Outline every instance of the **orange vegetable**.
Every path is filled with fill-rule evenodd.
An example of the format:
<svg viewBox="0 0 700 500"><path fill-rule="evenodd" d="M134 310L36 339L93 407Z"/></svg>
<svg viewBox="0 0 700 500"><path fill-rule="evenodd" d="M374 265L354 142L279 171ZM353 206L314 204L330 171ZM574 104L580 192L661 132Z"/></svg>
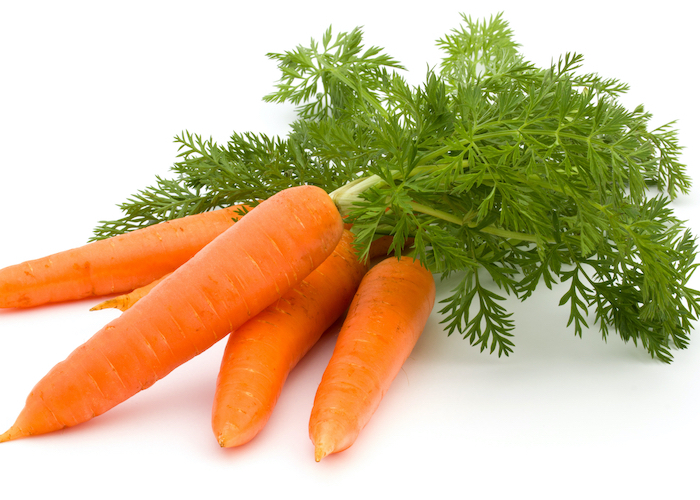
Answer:
<svg viewBox="0 0 700 500"><path fill-rule="evenodd" d="M433 307L435 298L435 284L432 274L418 262L406 257L400 259L389 257L372 268L363 279L350 307L345 321L339 334L333 354L324 373L315 397L309 425L309 433L315 448L315 460L319 461L328 454L343 451L352 445L375 411L388 388L412 350L424 328Z"/></svg>
<svg viewBox="0 0 700 500"><path fill-rule="evenodd" d="M0 269L0 308L24 308L50 303L125 292L147 284L174 270L188 260L199 250L232 225L240 216L241 205L190 216L165 222L106 239L93 242L81 247Z"/></svg>
<svg viewBox="0 0 700 500"><path fill-rule="evenodd" d="M221 447L239 446L251 440L267 423L289 373L329 327L346 311L367 268L358 259L352 244L353 234L345 230L343 237L331 256L292 290L230 335L225 350L217 382L212 414L212 428Z"/></svg>
<svg viewBox="0 0 700 500"><path fill-rule="evenodd" d="M35 386L15 424L0 437L0 442L27 436L45 433L81 423L101 414L156 382L175 368L206 349L264 309L301 281L330 255L340 239L343 231L342 220L332 201L322 189L310 186L301 186L284 190L260 205L223 233L154 288L144 298L107 325L55 367Z"/></svg>

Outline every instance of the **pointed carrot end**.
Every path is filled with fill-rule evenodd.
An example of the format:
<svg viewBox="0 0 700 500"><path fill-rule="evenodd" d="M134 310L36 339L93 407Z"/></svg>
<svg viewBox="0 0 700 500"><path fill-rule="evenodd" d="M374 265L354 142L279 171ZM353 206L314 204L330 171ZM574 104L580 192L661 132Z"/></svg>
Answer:
<svg viewBox="0 0 700 500"><path fill-rule="evenodd" d="M331 420L324 420L315 425L311 434L311 438L315 448L315 461L319 462L324 458L329 455L343 450L345 448L339 446L345 431L343 426L338 422Z"/></svg>
<svg viewBox="0 0 700 500"><path fill-rule="evenodd" d="M226 448L231 447L231 441L225 430L226 429L224 429L219 432L215 434L217 441L221 448Z"/></svg>
<svg viewBox="0 0 700 500"><path fill-rule="evenodd" d="M248 442L254 437L255 433L246 432L233 423L228 421L219 432L216 432L216 437L219 444L222 448L228 448L240 446Z"/></svg>
<svg viewBox="0 0 700 500"><path fill-rule="evenodd" d="M94 311L106 309L111 308L117 309L123 312L129 308L128 301L124 299L124 296L119 296L114 298L104 301L92 307L89 311Z"/></svg>
<svg viewBox="0 0 700 500"><path fill-rule="evenodd" d="M4 433L0 435L0 443L1 443L21 438L27 436L18 428L13 426Z"/></svg>
<svg viewBox="0 0 700 500"><path fill-rule="evenodd" d="M328 455L333 452L332 446L325 445L325 443L320 443L315 446L315 462L319 462Z"/></svg>
<svg viewBox="0 0 700 500"><path fill-rule="evenodd" d="M221 434L217 436L217 440L221 448L231 448L239 445L239 443L233 438L222 433L223 434Z"/></svg>
<svg viewBox="0 0 700 500"><path fill-rule="evenodd" d="M101 310L109 308L113 308L115 307L114 303L114 299L110 299L105 301L104 301L90 308L90 311L94 311Z"/></svg>

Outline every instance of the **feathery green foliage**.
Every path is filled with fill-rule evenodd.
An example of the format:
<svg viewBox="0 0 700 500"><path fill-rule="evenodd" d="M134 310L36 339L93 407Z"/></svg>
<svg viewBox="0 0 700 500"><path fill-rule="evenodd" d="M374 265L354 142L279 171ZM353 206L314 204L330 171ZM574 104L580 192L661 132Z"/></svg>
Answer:
<svg viewBox="0 0 700 500"><path fill-rule="evenodd" d="M614 329L624 340L642 344L652 356L669 363L673 346L683 349L700 310L699 293L686 285L694 268L695 240L669 208L669 200L688 191L691 183L679 158L681 149L671 124L650 130L651 115L641 107L629 111L616 100L628 89L624 83L592 74L578 74L583 58L569 53L550 66L540 69L525 59L501 15L479 22L463 16L462 25L437 42L445 55L438 70L428 70L423 85L409 86L399 72L401 65L377 47L363 48L361 29L334 36L329 28L319 43L268 56L278 62L282 77L265 101L294 103L299 113L287 138L275 138L250 133L233 135L225 147L186 132L177 137L181 159L173 166L174 180L161 179L123 204L124 219L104 222L95 230L98 239L157 222L236 203L258 201L292 185L311 184L325 188L352 222L362 252L379 236L392 234L396 250L412 237L411 252L442 278L463 272L463 278L441 309L448 334L457 332L476 346L507 355L513 350L514 321L503 305L506 294L525 300L540 286L562 282L567 289L561 298L578 336L595 322L605 338ZM499 293L484 285L487 278L497 285Z"/></svg>

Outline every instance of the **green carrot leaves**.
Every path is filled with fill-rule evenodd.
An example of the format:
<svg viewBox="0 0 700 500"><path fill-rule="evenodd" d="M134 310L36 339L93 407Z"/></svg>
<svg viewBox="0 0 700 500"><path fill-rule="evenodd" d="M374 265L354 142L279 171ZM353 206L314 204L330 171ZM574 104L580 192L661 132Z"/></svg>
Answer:
<svg viewBox="0 0 700 500"><path fill-rule="evenodd" d="M126 217L98 226L96 237L104 237L167 219L241 202L254 202L292 185L311 184L325 188L352 223L359 248L366 253L373 238L393 234L397 250L412 238L412 253L442 277L461 272L465 278L444 302L442 312L448 333L458 332L481 349L508 355L513 349L514 322L502 303L506 293L525 300L542 284L550 288L559 281L565 290L560 303L571 310L569 322L578 336L596 323L604 338L614 329L624 340L642 344L654 357L669 363L673 346L683 349L700 310L700 293L686 286L694 269L695 239L673 215L668 202L691 188L673 124L651 129L651 115L640 106L629 111L617 100L629 87L615 79L579 73L583 56L569 53L542 69L524 59L506 21L500 15L479 23L463 15L462 24L436 43L446 53L438 70L428 70L423 85L409 86L401 75L402 66L379 47L363 48L361 30L334 35L329 28L319 43L269 55L282 72L275 91L264 100L296 104L299 116L287 138L274 138L252 134L234 134L224 147L187 133L176 138L182 149L173 180L157 179L157 184L140 192L122 206ZM487 277L497 286L486 287Z"/></svg>

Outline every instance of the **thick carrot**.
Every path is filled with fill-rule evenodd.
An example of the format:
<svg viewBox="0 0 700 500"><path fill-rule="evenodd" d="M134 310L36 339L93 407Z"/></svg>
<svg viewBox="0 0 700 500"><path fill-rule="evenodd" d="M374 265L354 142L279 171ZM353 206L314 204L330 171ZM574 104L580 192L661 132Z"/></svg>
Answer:
<svg viewBox="0 0 700 500"><path fill-rule="evenodd" d="M168 221L103 240L99 240L80 247L0 269L0 308L24 308L50 303L125 292L147 284L174 270L188 260L198 251L237 221L244 206L240 205Z"/></svg>
<svg viewBox="0 0 700 500"><path fill-rule="evenodd" d="M315 397L309 425L309 433L315 448L315 460L319 461L328 454L343 451L352 445L375 411L388 388L412 350L424 328L433 307L435 298L435 286L432 274L417 261L407 257L400 259L389 257L372 268L363 279L339 334L333 354L324 373Z"/></svg>
<svg viewBox="0 0 700 500"><path fill-rule="evenodd" d="M329 327L346 311L367 269L366 265L359 261L353 247L353 234L345 230L343 237L333 253L305 279L275 303L229 335L217 381L212 414L212 428L221 447L240 446L255 437L268 421L289 373Z"/></svg>
<svg viewBox="0 0 700 500"><path fill-rule="evenodd" d="M106 411L156 382L175 368L206 349L264 309L301 281L331 254L341 237L343 229L342 220L333 203L323 190L309 185L286 189L267 200L219 236L154 288L144 298L107 325L55 367L35 386L15 424L0 437L0 442L56 430L84 422Z"/></svg>

